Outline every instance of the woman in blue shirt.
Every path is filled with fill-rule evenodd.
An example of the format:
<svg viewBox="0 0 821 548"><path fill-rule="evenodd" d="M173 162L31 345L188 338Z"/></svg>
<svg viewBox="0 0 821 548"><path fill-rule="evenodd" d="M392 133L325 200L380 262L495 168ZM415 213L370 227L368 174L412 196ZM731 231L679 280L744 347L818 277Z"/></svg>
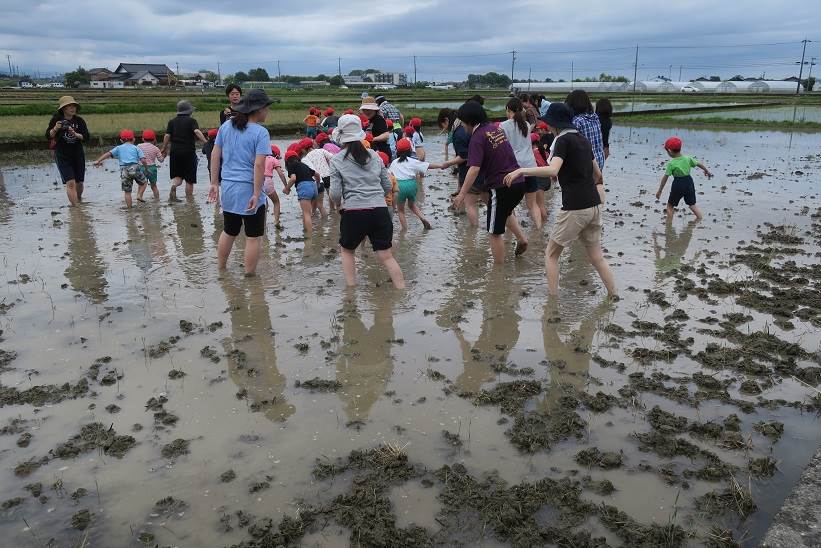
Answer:
<svg viewBox="0 0 821 548"><path fill-rule="evenodd" d="M264 175L265 159L270 152L270 137L268 131L261 125L266 119L271 101L263 90L250 90L238 103L231 106L236 115L222 124L215 141L211 157L211 185L207 202L212 203L219 199L223 210L224 228L218 243L218 264L220 269L225 269L235 239L243 225L246 237L245 254L245 275L255 274L261 248L260 237L264 234L265 222L265 200L260 200Z"/></svg>

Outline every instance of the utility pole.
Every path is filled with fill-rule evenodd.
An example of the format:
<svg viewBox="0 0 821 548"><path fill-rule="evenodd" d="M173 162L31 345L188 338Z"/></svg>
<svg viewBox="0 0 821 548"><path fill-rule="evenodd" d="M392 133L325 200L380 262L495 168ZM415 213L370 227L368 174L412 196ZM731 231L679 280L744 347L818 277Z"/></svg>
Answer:
<svg viewBox="0 0 821 548"><path fill-rule="evenodd" d="M637 43L636 49L634 65L634 71L633 90L633 94L637 93L636 92L637 78L638 58L639 52L639 47Z"/></svg>
<svg viewBox="0 0 821 548"><path fill-rule="evenodd" d="M802 56L800 64L800 70L796 90L796 95L800 94L800 90L803 73L803 68L805 60L805 56L807 43L812 41L806 39L802 40L803 44Z"/></svg>
<svg viewBox="0 0 821 548"><path fill-rule="evenodd" d="M221 66L220 62L217 62L218 85L221 86L222 86L221 70Z"/></svg>
<svg viewBox="0 0 821 548"><path fill-rule="evenodd" d="M671 63L668 67L668 80L672 81L672 65Z"/></svg>
<svg viewBox="0 0 821 548"><path fill-rule="evenodd" d="M682 70L683 66L681 65L680 64L679 75L679 81L682 81Z"/></svg>
<svg viewBox="0 0 821 548"><path fill-rule="evenodd" d="M571 61L571 90L573 90L574 86L574 61Z"/></svg>
<svg viewBox="0 0 821 548"><path fill-rule="evenodd" d="M417 82L417 57L415 54L413 57L414 78L414 86L416 86Z"/></svg>
<svg viewBox="0 0 821 548"><path fill-rule="evenodd" d="M340 78L342 77L341 72L341 57L338 57L338 75Z"/></svg>
<svg viewBox="0 0 821 548"><path fill-rule="evenodd" d="M530 86L532 71L532 67L529 67L528 74L528 88L527 86L528 94L530 91Z"/></svg>
<svg viewBox="0 0 821 548"><path fill-rule="evenodd" d="M9 76L12 76L13 74L12 66L11 62L11 58L9 54L7 54L7 58L9 66Z"/></svg>
<svg viewBox="0 0 821 548"><path fill-rule="evenodd" d="M513 89L514 77L514 70L515 66L516 54L517 53L514 49L511 53L512 54L511 73L511 90Z"/></svg>
<svg viewBox="0 0 821 548"><path fill-rule="evenodd" d="M280 60L277 60L277 64L278 78L281 82L282 75L281 74Z"/></svg>

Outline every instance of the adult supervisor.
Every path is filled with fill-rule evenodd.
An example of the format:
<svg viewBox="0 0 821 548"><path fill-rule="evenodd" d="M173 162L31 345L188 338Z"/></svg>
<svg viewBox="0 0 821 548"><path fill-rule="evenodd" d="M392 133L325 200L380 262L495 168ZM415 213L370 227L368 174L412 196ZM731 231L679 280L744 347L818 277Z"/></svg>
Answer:
<svg viewBox="0 0 821 548"><path fill-rule="evenodd" d="M170 147L170 169L171 187L169 195L169 201L177 201L176 188L186 181L186 196L190 198L193 194L193 186L197 181L196 140L204 144L207 140L200 130L196 120L192 116L195 109L190 102L182 100L177 103L177 116L169 120L163 140L162 153L167 156Z"/></svg>
<svg viewBox="0 0 821 548"><path fill-rule="evenodd" d="M602 224L601 215L605 196L602 176L591 143L574 127L572 110L565 103L551 103L543 120L555 137L548 167L520 168L506 176L505 182L509 183L522 175L540 177L557 177L561 188L562 210L556 219L545 254L545 264L549 296L558 295L559 267L559 258L564 248L579 240L584 245L589 262L597 271L611 297L616 297L616 288L614 276L602 252L601 241Z"/></svg>
<svg viewBox="0 0 821 548"><path fill-rule="evenodd" d="M242 91L240 86L236 84L230 84L226 87L225 92L230 104L223 109L220 113L220 126L227 120L233 117L234 114L233 107L239 103L242 97Z"/></svg>
<svg viewBox="0 0 821 548"><path fill-rule="evenodd" d="M234 241L243 226L246 238L245 249L245 273L250 276L255 274L260 252L260 237L264 235L266 199L260 199L263 183L266 157L272 153L268 130L263 127L271 101L263 90L254 89L249 91L240 102L232 106L235 115L220 127L211 156L211 183L208 199L209 204L220 200L224 218L224 229L218 241L218 267L225 270Z"/></svg>
<svg viewBox="0 0 821 548"><path fill-rule="evenodd" d="M83 143L90 139L88 128L83 118L77 116L80 106L71 96L64 96L59 99L57 112L52 116L46 131L46 135L54 152L55 161L65 188L69 202L73 205L81 202L84 188L85 162Z"/></svg>

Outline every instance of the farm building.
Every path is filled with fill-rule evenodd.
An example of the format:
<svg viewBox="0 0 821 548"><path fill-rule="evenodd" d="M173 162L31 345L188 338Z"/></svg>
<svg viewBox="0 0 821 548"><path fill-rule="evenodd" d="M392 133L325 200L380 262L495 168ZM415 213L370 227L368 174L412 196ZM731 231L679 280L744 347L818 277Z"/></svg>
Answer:
<svg viewBox="0 0 821 548"><path fill-rule="evenodd" d="M576 89L582 89L591 93L614 92L621 92L633 90L630 84L622 82L580 82L513 82L513 89L517 91L528 92L568 93Z"/></svg>
<svg viewBox="0 0 821 548"><path fill-rule="evenodd" d="M753 82L744 82L748 85L744 91L748 93L785 94L793 94L796 92L797 84L793 81L772 81L758 80ZM803 87L800 91L803 92Z"/></svg>

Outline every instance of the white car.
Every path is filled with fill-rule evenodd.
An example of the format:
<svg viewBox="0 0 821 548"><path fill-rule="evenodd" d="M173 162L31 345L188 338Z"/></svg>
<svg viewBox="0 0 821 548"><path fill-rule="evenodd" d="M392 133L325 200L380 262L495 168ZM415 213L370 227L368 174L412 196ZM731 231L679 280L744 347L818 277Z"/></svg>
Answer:
<svg viewBox="0 0 821 548"><path fill-rule="evenodd" d="M690 85L685 85L679 90L683 93L698 93L702 90L694 86Z"/></svg>

